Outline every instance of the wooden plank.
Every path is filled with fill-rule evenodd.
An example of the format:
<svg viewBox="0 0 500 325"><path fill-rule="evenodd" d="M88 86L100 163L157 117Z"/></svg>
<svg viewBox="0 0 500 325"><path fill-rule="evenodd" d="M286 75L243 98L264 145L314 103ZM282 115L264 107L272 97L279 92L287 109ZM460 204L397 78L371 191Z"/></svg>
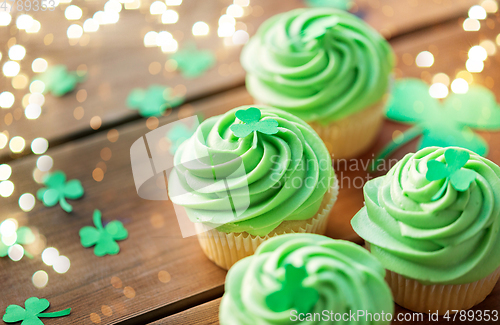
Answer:
<svg viewBox="0 0 500 325"><path fill-rule="evenodd" d="M0 111L0 131L8 131L10 137L21 136L29 143L36 137L44 137L53 145L93 132L90 122L93 117L98 117L102 124L101 128L106 128L138 117L137 113L126 108L125 101L130 91L137 87L145 88L151 84L164 84L175 88L178 93L185 93L188 101L244 84L244 72L239 63L240 46L225 46L223 40L217 36L218 19L231 1L227 0L218 2L196 1L185 1L181 6L171 7L179 12L180 20L174 25L161 25L160 18L149 14L149 2L143 4L140 10L121 10L119 23L103 26L96 33L86 33L78 44L71 46L65 32L72 22L65 20L63 10L33 13L34 18L41 22L42 28L38 34L28 34L13 27L0 27L0 49L6 61L8 40L13 36L16 43L26 47L27 53L21 64L21 72L32 78L31 63L37 57L45 58L50 65L65 64L71 71L84 66L88 72L86 81L77 87L76 91L58 99L48 94L41 115L37 120L27 120L24 116L21 100L29 89L12 89L10 78L0 78L0 89L10 91L17 97L13 108ZM359 1L358 13L388 38L464 14L476 0L433 0L387 0ZM143 44L144 35L149 31L170 31L178 41L180 47L194 41L200 49L212 49L217 55L217 65L200 78L186 79L177 72L168 72L163 68L170 55L161 52L159 48L146 48ZM285 11L304 5L301 0L279 1L253 0L246 16L237 19L239 28L245 28L251 36L263 21L276 13ZM211 29L209 35L194 37L191 32L193 23L200 20L208 23ZM78 20L80 24L95 12L102 9L102 3L87 2L78 4L84 9L83 19ZM0 159L20 157L11 153L8 146L0 150ZM160 66L160 71L153 75L148 70L153 61ZM44 37L48 34L53 34L53 43L44 46ZM83 111L83 116L74 113L79 106ZM86 95L77 96L79 90L84 90Z"/></svg>
<svg viewBox="0 0 500 325"><path fill-rule="evenodd" d="M213 300L178 313L151 323L151 325L159 325L163 324L176 325L197 325L195 324L214 325L219 324L219 309L221 298Z"/></svg>

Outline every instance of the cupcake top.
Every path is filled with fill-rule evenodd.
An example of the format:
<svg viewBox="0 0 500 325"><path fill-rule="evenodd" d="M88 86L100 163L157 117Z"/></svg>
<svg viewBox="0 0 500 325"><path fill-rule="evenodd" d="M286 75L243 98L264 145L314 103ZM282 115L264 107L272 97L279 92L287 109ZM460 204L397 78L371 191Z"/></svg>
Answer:
<svg viewBox="0 0 500 325"><path fill-rule="evenodd" d="M357 112L380 100L388 89L389 76L394 66L394 56L390 45L372 28L360 19L347 12L331 8L315 8L313 9L297 9L274 16L261 25L256 35L251 38L244 48L241 57L241 62L247 72L246 87L254 98L263 103L286 110L309 122L327 123Z"/></svg>
<svg viewBox="0 0 500 325"><path fill-rule="evenodd" d="M274 237L261 244L254 255L239 261L230 269L226 277L225 292L221 302L219 317L221 325L246 324L277 324L300 323L310 314L319 313L323 318L308 322L306 324L333 323L336 318L360 311L385 315L382 322L367 321L362 324L389 324L394 310L391 292L384 280L385 271L378 261L363 248L350 242L330 239L324 236L312 234L289 234Z"/></svg>
<svg viewBox="0 0 500 325"><path fill-rule="evenodd" d="M409 278L415 279L425 284L462 284L476 281L487 276L500 266L500 168L490 161L470 151L460 148L445 148L430 147L421 150L414 154L408 154L400 161L384 176L368 181L364 188L365 205L351 221L355 231L370 244L371 252L381 261L385 268Z"/></svg>
<svg viewBox="0 0 500 325"><path fill-rule="evenodd" d="M174 168L169 179L169 194L173 203L185 207L188 216L192 222L204 224L223 232L247 232L253 235L265 236L285 220L305 220L314 216L318 210L325 194L331 188L335 177L330 156L323 142L310 126L298 118L281 110L265 107L258 108L246 106L235 108L222 115L210 118L202 122L194 134L179 147L174 156Z"/></svg>

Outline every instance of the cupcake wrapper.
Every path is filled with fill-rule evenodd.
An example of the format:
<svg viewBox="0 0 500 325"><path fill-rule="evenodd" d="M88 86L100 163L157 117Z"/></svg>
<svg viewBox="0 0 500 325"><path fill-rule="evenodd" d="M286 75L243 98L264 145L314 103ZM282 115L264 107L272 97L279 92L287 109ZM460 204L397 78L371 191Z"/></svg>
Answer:
<svg viewBox="0 0 500 325"><path fill-rule="evenodd" d="M500 276L500 267L488 276L475 282L458 285L424 285L415 280L406 278L400 274L387 270L386 276L386 280L391 288L395 302L399 305L405 308L416 312L429 313L434 313L437 311L440 316L448 312L453 315L453 310L467 310L482 302L491 292L495 286Z"/></svg>
<svg viewBox="0 0 500 325"><path fill-rule="evenodd" d="M352 158L362 153L372 145L378 134L382 125L386 100L388 96L384 96L383 99L373 105L354 114L345 117L337 121L334 121L326 125L322 125L316 122L308 122L311 126L318 134L324 142L327 148L332 155L332 159L343 159Z"/></svg>
<svg viewBox="0 0 500 325"><path fill-rule="evenodd" d="M202 249L209 259L213 261L218 266L227 270L238 261L248 256L253 255L260 244L269 238L287 233L307 233L324 234L330 212L337 199L338 191L338 180L336 179L335 184L326 194L316 215L310 219L298 221L285 221L281 224L269 234L263 237L251 235L247 233L224 233L199 223L194 224L198 233L198 238Z"/></svg>

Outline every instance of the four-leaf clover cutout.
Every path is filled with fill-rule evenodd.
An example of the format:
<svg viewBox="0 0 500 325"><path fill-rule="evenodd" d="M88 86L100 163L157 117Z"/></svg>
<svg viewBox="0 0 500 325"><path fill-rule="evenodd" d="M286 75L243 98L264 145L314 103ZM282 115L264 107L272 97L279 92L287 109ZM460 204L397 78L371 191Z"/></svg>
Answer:
<svg viewBox="0 0 500 325"><path fill-rule="evenodd" d="M184 102L184 98L179 96L173 96L171 88L159 85L152 85L146 90L137 88L132 91L127 98L127 106L132 109L137 109L140 115L144 117L161 116L168 108L172 108L180 105Z"/></svg>
<svg viewBox="0 0 500 325"><path fill-rule="evenodd" d="M243 138L254 132L258 132L266 134L274 134L278 133L278 122L273 119L266 119L261 121L261 111L257 108L251 107L246 110L238 110L234 115L241 121L245 124L233 124L230 128L234 135L239 138Z"/></svg>
<svg viewBox="0 0 500 325"><path fill-rule="evenodd" d="M281 282L282 286L279 291L275 291L265 297L266 303L271 310L275 312L282 312L292 308L301 313L305 313L309 312L319 299L319 293L313 288L304 286L304 281L307 277L307 272L304 267L298 268L291 264L286 264L284 267L285 271L284 274L284 278Z"/></svg>
<svg viewBox="0 0 500 325"><path fill-rule="evenodd" d="M63 210L69 213L72 211L72 207L66 200L66 198L71 199L77 199L83 197L84 191L80 181L75 179L66 182L66 175L61 171L56 171L56 172L44 175L43 184L48 187L37 190L37 198L42 201L45 206L50 207L54 206L59 202Z"/></svg>
<svg viewBox="0 0 500 325"><path fill-rule="evenodd" d="M8 255L9 248L17 244L22 245L27 245L33 243L35 240L35 236L29 227L21 227L9 236L8 237L12 236L16 238L9 245L5 245L4 241L2 241L2 237L6 235L0 233L0 257L4 257ZM25 250L24 249L24 254L30 258L34 257Z"/></svg>
<svg viewBox="0 0 500 325"><path fill-rule="evenodd" d="M449 183L458 191L463 191L467 190L476 177L476 172L469 169L462 169L470 158L470 154L467 151L455 149L447 149L445 152L445 156L446 164L437 160L429 160L427 163L426 179L430 181L435 181L443 179L446 179L440 190L431 198L434 201L441 198Z"/></svg>
<svg viewBox="0 0 500 325"><path fill-rule="evenodd" d="M64 95L69 92L75 89L76 85L85 78L78 76L76 72L68 72L66 66L62 65L56 65L51 67L50 67L43 73L35 78L35 80L39 80L43 82L45 86L43 93L51 92L55 96L59 97Z"/></svg>
<svg viewBox="0 0 500 325"><path fill-rule="evenodd" d="M103 228L101 217L102 217L100 210L95 210L93 216L94 227L87 226L82 228L79 233L82 245L87 248L95 245L94 250L94 254L97 256L103 256L107 254L112 255L116 255L120 250L119 245L115 242L118 240L125 240L128 236L128 232L120 221L115 220L110 222Z"/></svg>
<svg viewBox="0 0 500 325"><path fill-rule="evenodd" d="M198 50L193 43L178 51L170 57L177 62L177 67L180 71L183 76L187 78L193 78L198 77L202 75L209 69L214 66L216 60L215 56L211 51L207 50Z"/></svg>
<svg viewBox="0 0 500 325"><path fill-rule="evenodd" d="M7 323L13 323L22 321L21 325L43 325L43 322L38 318L49 317L60 317L69 315L71 311L71 308L66 309L61 311L48 313L43 313L50 305L49 301L45 299L40 299L36 297L30 297L25 302L25 309L17 305L9 305L6 309L6 311L3 317L3 321Z"/></svg>

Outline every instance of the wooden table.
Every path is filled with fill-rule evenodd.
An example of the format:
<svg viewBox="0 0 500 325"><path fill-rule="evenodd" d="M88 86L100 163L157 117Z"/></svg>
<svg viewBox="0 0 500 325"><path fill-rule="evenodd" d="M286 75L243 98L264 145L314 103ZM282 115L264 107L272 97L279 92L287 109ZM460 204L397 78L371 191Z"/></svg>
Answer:
<svg viewBox="0 0 500 325"><path fill-rule="evenodd" d="M0 163L8 163L12 168L11 181L16 185L11 197L0 198L0 220L15 218L19 224L31 227L37 233L37 244L26 247L35 255L15 263L8 258L0 258L0 311L10 304L20 304L33 295L51 301L51 311L72 307L71 317L44 320L46 324L218 324L218 309L226 272L212 264L202 252L195 237L183 239L170 201L146 201L137 195L131 171L129 151L133 142L154 128L201 111L207 117L220 114L232 108L253 102L244 87L244 72L238 61L241 46L227 46L217 35L217 21L231 0L205 1L185 0L176 10L181 18L175 25L164 25L149 13L149 1L143 1L139 10L122 10L119 23L103 26L95 33L87 33L73 45L69 44L66 31L71 22L64 18L65 3L52 12L32 13L42 26L37 34L28 34L15 28L16 11L12 24L0 28L1 65L6 62L9 45L16 43L26 47L27 53L21 64L21 72L32 78L31 61L38 57L46 59L50 65L65 64L72 70L79 68L88 70L87 79L73 92L59 99L47 94L42 114L37 120L27 120L24 116L21 100L29 89L13 89L10 78L0 77L0 91L11 91L17 97L13 107L0 110L0 131L7 131L9 137L22 136L28 145L22 153L13 154L7 146L0 150ZM458 71L465 70L468 48L486 39L495 40L500 31L500 15L491 13L478 32L466 32L461 28L469 8L479 1L472 0L358 0L354 10L389 39L397 55L396 77L416 77L430 81L435 73L444 72L453 80ZM33 210L24 213L17 203L22 193L35 193L41 187L32 177L38 156L30 153L29 145L35 137L45 137L51 145L46 154L54 159L53 170L63 170L70 179L80 179L85 189L85 197L71 202L75 211L68 215L58 207L46 208L38 200ZM216 53L218 64L201 77L187 80L177 72L167 72L163 67L169 56L158 49L143 46L144 35L150 30L171 32L181 45L194 40L200 49L210 49ZM126 108L125 101L129 92L136 87L144 88L155 83L171 86L186 97L186 104L157 119L143 119L134 111ZM102 211L104 220L121 220L129 232L129 238L119 243L121 250L117 256L96 257L91 249L84 249L79 242L78 229L92 224L92 213L96 208ZM363 206L362 189L344 185L330 218L326 235L362 243L352 229L348 220ZM263 21L274 14L304 5L300 0L251 0L245 16L237 19L238 26L252 35ZM490 87L500 101L500 54L487 58L483 73L474 74L474 81ZM59 274L42 262L41 253L45 247L54 247L71 260L71 266L65 274ZM402 124L386 121L378 141L360 160L371 159L392 137L395 131L407 129ZM481 133L491 146L488 158L500 164L500 133ZM83 9L81 23L103 7L103 3L95 1L73 1ZM430 69L415 66L415 56L426 49L435 55L435 63ZM500 309L500 284L477 309ZM190 30L195 21L204 21L210 25L209 35L193 37ZM33 286L32 277L37 270L48 272L48 285L40 289ZM341 166L336 173L347 181L368 175L363 171L353 171ZM399 149L392 158L399 158L415 149L414 141ZM96 167L105 172L102 180L94 174ZM149 65L157 61L162 67L158 73ZM44 44L48 34L52 34L53 40L48 46ZM446 324L441 322L407 322L417 324ZM98 127L90 122L96 116L101 122ZM406 312L398 306L396 312Z"/></svg>

